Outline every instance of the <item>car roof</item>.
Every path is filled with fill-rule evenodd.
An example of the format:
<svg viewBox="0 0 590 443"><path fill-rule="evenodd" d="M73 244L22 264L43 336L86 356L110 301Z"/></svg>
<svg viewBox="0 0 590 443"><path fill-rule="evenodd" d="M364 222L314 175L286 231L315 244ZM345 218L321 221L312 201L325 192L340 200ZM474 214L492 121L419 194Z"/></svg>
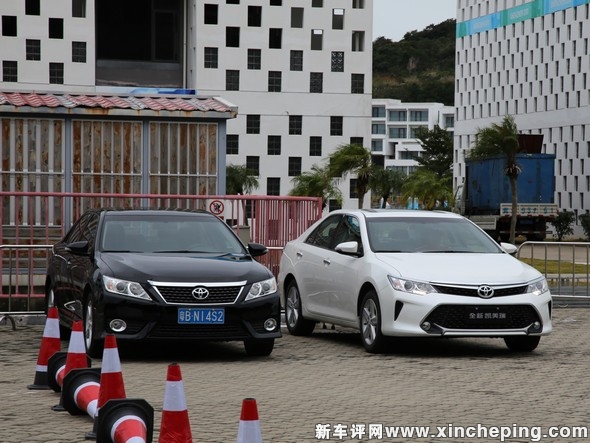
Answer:
<svg viewBox="0 0 590 443"><path fill-rule="evenodd" d="M89 209L87 212L105 213L103 214L111 216L142 215L164 215L169 214L193 216L197 215L202 216L209 216L214 217L214 215L204 210L194 209L186 209L164 208L157 209L151 208L108 208L104 207L102 208Z"/></svg>
<svg viewBox="0 0 590 443"><path fill-rule="evenodd" d="M436 210L432 211L424 210L402 209L354 209L346 210L345 209L333 211L329 214L337 214L339 213L355 215L369 219L374 218L408 217L427 218L442 218L463 219L463 216L447 211L440 211Z"/></svg>

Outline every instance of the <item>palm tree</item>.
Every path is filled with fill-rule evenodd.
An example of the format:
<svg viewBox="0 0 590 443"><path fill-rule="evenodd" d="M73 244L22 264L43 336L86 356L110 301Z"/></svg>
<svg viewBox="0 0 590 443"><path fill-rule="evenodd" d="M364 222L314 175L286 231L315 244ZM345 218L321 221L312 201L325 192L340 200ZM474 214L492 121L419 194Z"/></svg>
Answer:
<svg viewBox="0 0 590 443"><path fill-rule="evenodd" d="M246 165L227 165L226 170L226 194L231 195L242 195L247 194L259 187L259 183L257 175L255 171L248 169Z"/></svg>
<svg viewBox="0 0 590 443"><path fill-rule="evenodd" d="M506 115L503 119L501 124L493 124L488 127L479 129L476 135L476 139L473 148L468 155L470 159L484 158L495 155L504 155L506 160L504 172L509 179L511 188L512 206L512 211L510 227L510 242L514 244L517 219L518 202L517 181L521 169L517 162L516 156L520 148L517 126L512 115Z"/></svg>
<svg viewBox="0 0 590 443"><path fill-rule="evenodd" d="M374 194L380 197L381 202L381 207L385 208L387 204L387 201L391 195L395 195L400 193L403 184L407 177L405 174L398 170L390 169L384 169L383 167L375 165L369 180L369 188Z"/></svg>
<svg viewBox="0 0 590 443"><path fill-rule="evenodd" d="M425 208L429 210L435 209L437 202L449 202L450 207L453 199L452 184L452 175L440 176L434 171L419 166L415 171L404 183L402 189L404 198L413 197L417 197Z"/></svg>
<svg viewBox="0 0 590 443"><path fill-rule="evenodd" d="M328 167L321 167L314 164L309 172L304 172L300 175L296 176L291 180L294 186L289 194L293 196L299 196L322 197L322 209L325 209L330 199L336 199L341 205L342 199L342 194L337 185L339 181L331 176Z"/></svg>
<svg viewBox="0 0 590 443"><path fill-rule="evenodd" d="M373 170L370 151L358 144L345 144L339 146L336 150L329 155L329 172L332 177L338 177L345 176L350 173L356 175L356 190L358 197L358 208L362 209L364 197L368 190L369 186L369 179Z"/></svg>

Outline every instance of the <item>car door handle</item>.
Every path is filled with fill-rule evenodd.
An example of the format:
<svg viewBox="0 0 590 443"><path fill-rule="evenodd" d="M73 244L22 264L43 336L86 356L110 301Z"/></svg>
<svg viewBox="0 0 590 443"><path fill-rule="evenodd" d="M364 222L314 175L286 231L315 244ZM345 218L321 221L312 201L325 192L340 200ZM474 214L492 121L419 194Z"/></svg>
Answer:
<svg viewBox="0 0 590 443"><path fill-rule="evenodd" d="M330 265L331 263L329 259L327 258L325 259L323 259L323 263L327 265Z"/></svg>
<svg viewBox="0 0 590 443"><path fill-rule="evenodd" d="M298 258L302 258L303 257L303 253L299 251L298 252L297 250L296 255Z"/></svg>

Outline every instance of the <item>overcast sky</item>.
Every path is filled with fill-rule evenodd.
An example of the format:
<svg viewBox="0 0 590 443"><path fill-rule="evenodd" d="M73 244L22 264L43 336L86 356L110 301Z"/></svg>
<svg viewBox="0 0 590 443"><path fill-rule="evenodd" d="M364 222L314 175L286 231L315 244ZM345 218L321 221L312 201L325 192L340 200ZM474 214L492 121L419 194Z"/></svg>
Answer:
<svg viewBox="0 0 590 443"><path fill-rule="evenodd" d="M415 30L419 31L431 24L437 24L448 19L456 19L456 10L457 0L368 0L373 2L374 7L373 36L373 40L381 36L397 41L401 40L406 33Z"/></svg>

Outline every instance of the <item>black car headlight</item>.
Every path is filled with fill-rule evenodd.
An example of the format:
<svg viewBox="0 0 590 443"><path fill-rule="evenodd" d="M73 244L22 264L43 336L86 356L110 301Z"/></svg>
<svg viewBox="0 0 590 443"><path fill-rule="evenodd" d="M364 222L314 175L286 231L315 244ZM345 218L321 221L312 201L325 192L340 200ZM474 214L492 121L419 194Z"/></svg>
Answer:
<svg viewBox="0 0 590 443"><path fill-rule="evenodd" d="M140 284L136 282L128 281L105 276L103 276L103 282L105 289L109 292L120 295L138 298L148 300L152 300Z"/></svg>
<svg viewBox="0 0 590 443"><path fill-rule="evenodd" d="M256 299L276 292L277 290L277 285L276 280L273 276L272 278L259 282L253 283L245 299L245 301Z"/></svg>

